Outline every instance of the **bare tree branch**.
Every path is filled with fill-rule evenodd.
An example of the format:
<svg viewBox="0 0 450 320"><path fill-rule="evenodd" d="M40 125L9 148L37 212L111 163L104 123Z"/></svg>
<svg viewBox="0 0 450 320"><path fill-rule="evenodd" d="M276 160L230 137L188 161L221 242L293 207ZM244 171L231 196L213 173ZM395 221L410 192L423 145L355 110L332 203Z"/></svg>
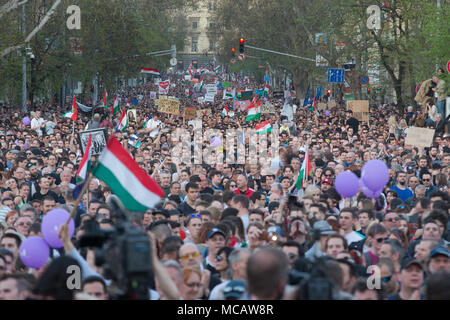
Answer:
<svg viewBox="0 0 450 320"><path fill-rule="evenodd" d="M0 18L5 14L28 2L28 0L24 0L20 2L18 1L20 0L11 0L7 2L7 3L0 7Z"/></svg>
<svg viewBox="0 0 450 320"><path fill-rule="evenodd" d="M0 54L0 59L5 57L7 55L12 52L20 49L24 47L27 43L31 41L34 36L43 28L57 8L60 4L62 0L56 0L55 2L45 16L41 21L25 39L23 44L12 46L3 50ZM17 0L10 0L13 1L19 1ZM23 3L29 0L25 0Z"/></svg>

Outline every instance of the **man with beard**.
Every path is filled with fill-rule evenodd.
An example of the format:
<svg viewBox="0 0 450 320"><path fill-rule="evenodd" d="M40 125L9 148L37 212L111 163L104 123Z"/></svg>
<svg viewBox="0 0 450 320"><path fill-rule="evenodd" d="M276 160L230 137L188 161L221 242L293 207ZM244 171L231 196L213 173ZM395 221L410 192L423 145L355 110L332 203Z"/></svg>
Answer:
<svg viewBox="0 0 450 320"><path fill-rule="evenodd" d="M397 174L396 181L397 181L396 185L391 188L391 190L396 191L398 195L398 196L403 202L414 195L412 191L406 186L406 178L407 174L404 172L398 172Z"/></svg>

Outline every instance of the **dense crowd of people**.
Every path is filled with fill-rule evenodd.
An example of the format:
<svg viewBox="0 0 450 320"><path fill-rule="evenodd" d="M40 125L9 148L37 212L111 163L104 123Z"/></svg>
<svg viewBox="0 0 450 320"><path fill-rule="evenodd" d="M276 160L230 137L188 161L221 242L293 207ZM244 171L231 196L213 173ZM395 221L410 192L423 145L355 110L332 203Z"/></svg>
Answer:
<svg viewBox="0 0 450 320"><path fill-rule="evenodd" d="M449 299L450 279L449 241L450 227L448 223L450 144L442 93L434 94L436 85L442 86L437 77L424 84L417 96L421 107L404 110L393 104L371 104L369 122L358 121L342 100L324 112L289 95L282 97L260 96L262 103L271 103L276 113L263 113L259 120L246 121L247 111L234 106L236 100L252 100L256 89L262 91L264 85L238 75L223 79L210 72L196 75L199 81L192 81L180 74L167 75L171 82L168 96L177 98L182 106L179 116L159 112L152 92L158 92L158 83L147 80L134 87L124 85L115 93L120 97L122 109L136 109L136 116L130 116L125 131L116 131L121 112L111 115L112 98L107 109L84 113L79 108L76 122L62 116L71 106L58 107L54 104L36 103L27 114L13 106L2 105L0 129L1 156L0 259L0 299L111 299L113 281L103 267L95 264L95 250L80 246L88 222L95 223L104 231L118 226L115 213L108 201L112 190L102 181L92 178L75 215L75 231L71 239L66 225L59 231L64 248L51 250L51 259L39 269L28 268L19 258L19 247L28 236L41 236L42 217L57 206L71 212L77 204L77 172L83 153L77 133L105 127L109 136L115 135L132 157L164 190L165 196L157 206L143 213L129 212L128 219L138 228L147 232L152 245L151 265L155 280L149 288L149 299L220 300L255 299L317 299L370 300ZM186 128L194 142L195 122L182 116L185 106L201 110L202 130L217 129L225 136L227 129L253 128L267 119L274 131L268 135L269 148L279 139L278 154L269 151L261 163L255 163L249 155L243 163L220 162L209 164L184 161L180 153L174 152L176 128ZM384 161L389 169L390 179L379 198L370 199L361 192L351 198L343 198L335 188L335 177L348 169L360 177L363 165L372 158ZM224 100L222 84L213 102L198 103L203 84L227 82L233 89L253 92L250 98L233 98ZM410 126L427 126L435 129L433 144L427 149L404 144ZM77 291L67 287L67 268L71 265L80 265L82 272L82 286ZM297 182L306 156L311 164L311 172L300 189ZM247 136L243 138L246 156L255 151ZM96 154L91 160L93 168L99 158ZM211 141L199 142L205 150ZM221 146L224 156L228 147ZM332 101L329 96L320 101ZM29 116L30 124L22 120Z"/></svg>

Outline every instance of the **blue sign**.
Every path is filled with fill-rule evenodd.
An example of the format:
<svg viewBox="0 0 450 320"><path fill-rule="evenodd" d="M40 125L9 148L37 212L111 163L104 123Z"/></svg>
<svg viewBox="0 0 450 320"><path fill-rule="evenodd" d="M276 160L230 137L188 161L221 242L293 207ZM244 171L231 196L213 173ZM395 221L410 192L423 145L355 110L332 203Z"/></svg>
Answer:
<svg viewBox="0 0 450 320"><path fill-rule="evenodd" d="M328 82L331 83L344 83L345 69L328 69Z"/></svg>
<svg viewBox="0 0 450 320"><path fill-rule="evenodd" d="M367 85L369 82L369 77L365 75L362 75L360 78L360 83L363 85Z"/></svg>
<svg viewBox="0 0 450 320"><path fill-rule="evenodd" d="M264 78L264 82L270 82L270 76L269 75L265 75Z"/></svg>

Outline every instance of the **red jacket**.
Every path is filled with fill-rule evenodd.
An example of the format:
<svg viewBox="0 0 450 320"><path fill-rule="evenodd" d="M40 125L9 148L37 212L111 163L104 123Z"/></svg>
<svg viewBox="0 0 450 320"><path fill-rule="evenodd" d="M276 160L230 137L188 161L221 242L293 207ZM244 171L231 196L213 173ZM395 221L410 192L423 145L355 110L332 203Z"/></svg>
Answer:
<svg viewBox="0 0 450 320"><path fill-rule="evenodd" d="M237 188L233 191L237 194L241 194L245 195L249 200L251 196L254 192L256 191L250 188L247 188L247 189L244 193L242 192Z"/></svg>

